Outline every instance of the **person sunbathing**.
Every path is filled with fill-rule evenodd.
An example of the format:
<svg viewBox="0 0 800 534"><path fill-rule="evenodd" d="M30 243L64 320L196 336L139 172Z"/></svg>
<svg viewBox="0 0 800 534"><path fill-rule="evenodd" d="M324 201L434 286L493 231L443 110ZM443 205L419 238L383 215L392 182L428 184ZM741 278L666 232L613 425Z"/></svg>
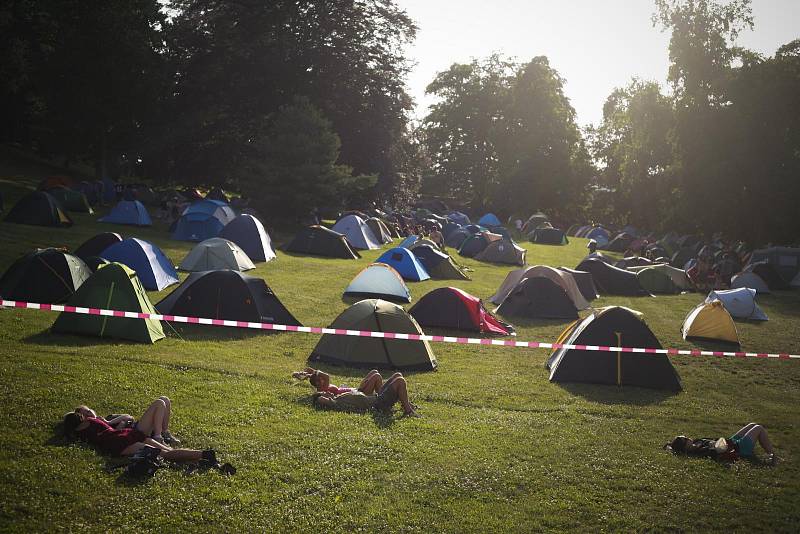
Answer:
<svg viewBox="0 0 800 534"><path fill-rule="evenodd" d="M170 433L168 428L172 402L166 397L160 397L151 403L140 419L133 424L134 418L127 414L121 414L109 419L100 418L95 411L85 405L81 405L63 417L64 432L67 437L76 437L96 447L101 453L116 456L132 456L146 447L152 447L161 450L160 454L165 460L183 462L198 462L203 460L213 465L217 463L215 453L213 449L201 450L172 448L168 443L176 444L180 442Z"/></svg>
<svg viewBox="0 0 800 534"><path fill-rule="evenodd" d="M293 377L300 380L308 379L317 392L326 392L333 395L337 395L348 392L359 391L367 395L371 395L377 392L383 384L383 378L378 370L371 370L362 380L357 388L353 388L345 386L340 387L330 383L330 375L320 370L308 367L301 371L292 372Z"/></svg>
<svg viewBox="0 0 800 534"><path fill-rule="evenodd" d="M721 438L717 441L706 438L692 439L682 435L675 438L664 447L673 452L679 453L714 456L727 454L732 450L736 452L736 456L748 458L754 456L755 443L758 443L767 453L767 461L775 465L778 460L766 429L761 425L754 423L748 423L729 438Z"/></svg>
<svg viewBox="0 0 800 534"><path fill-rule="evenodd" d="M404 413L404 417L419 417L414 406L409 400L406 381L401 373L395 373L375 392L370 394L357 390L346 391L338 394L334 394L328 391L317 391L313 397L314 405L319 408L326 408L344 411L352 411L363 412L372 409L390 412L395 403L400 402Z"/></svg>

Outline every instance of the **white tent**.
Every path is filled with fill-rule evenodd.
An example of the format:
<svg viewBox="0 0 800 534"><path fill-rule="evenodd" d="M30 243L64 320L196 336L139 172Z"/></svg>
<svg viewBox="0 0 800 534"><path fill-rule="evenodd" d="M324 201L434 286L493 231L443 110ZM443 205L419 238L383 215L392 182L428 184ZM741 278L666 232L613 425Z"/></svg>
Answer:
<svg viewBox="0 0 800 534"><path fill-rule="evenodd" d="M680 289L685 290L689 290L693 287L691 282L687 275L685 270L679 269L666 264L656 264L654 265L649 265L628 267L627 270L638 273L640 271L649 268L655 269L668 275L674 284Z"/></svg>
<svg viewBox="0 0 800 534"><path fill-rule="evenodd" d="M241 248L233 242L223 238L210 238L199 243L193 248L180 264L179 269L186 271L205 271L229 269L239 271L254 269L255 265Z"/></svg>
<svg viewBox="0 0 800 534"><path fill-rule="evenodd" d="M536 277L544 277L551 280L563 289L571 299L578 310L589 309L589 303L583 296L571 274L548 266L538 265L539 266L526 267L509 272L502 284L495 294L488 301L500 305L515 287L525 279Z"/></svg>
<svg viewBox="0 0 800 534"><path fill-rule="evenodd" d="M704 302L711 302L714 300L719 300L732 317L737 318L764 321L768 320L767 316L755 301L756 290L749 288L736 288L738 289L711 291Z"/></svg>
<svg viewBox="0 0 800 534"><path fill-rule="evenodd" d="M351 214L341 218L332 228L332 230L345 235L348 239L354 248L364 250L381 249L381 244L364 220L356 215Z"/></svg>
<svg viewBox="0 0 800 534"><path fill-rule="evenodd" d="M731 283L731 289L742 288L750 288L755 289L757 293L768 294L770 291L765 281L758 275L752 272L743 272L733 276Z"/></svg>
<svg viewBox="0 0 800 534"><path fill-rule="evenodd" d="M392 267L383 263L373 263L362 270L351 282L345 290L344 295L373 298L379 298L411 302L411 294L401 275Z"/></svg>

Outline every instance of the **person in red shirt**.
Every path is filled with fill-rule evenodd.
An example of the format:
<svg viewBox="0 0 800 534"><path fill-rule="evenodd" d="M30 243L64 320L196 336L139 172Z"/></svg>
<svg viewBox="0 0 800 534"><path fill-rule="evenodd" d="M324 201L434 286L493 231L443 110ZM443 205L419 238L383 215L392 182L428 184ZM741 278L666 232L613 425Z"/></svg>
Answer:
<svg viewBox="0 0 800 534"><path fill-rule="evenodd" d="M318 369L308 367L303 370L292 373L293 377L300 380L308 379L317 392L326 392L334 395L338 395L347 392L359 391L367 395L373 394L379 390L383 384L383 378L378 370L371 370L362 380L360 384L357 388L345 387L341 387L331 384L330 379L330 375Z"/></svg>

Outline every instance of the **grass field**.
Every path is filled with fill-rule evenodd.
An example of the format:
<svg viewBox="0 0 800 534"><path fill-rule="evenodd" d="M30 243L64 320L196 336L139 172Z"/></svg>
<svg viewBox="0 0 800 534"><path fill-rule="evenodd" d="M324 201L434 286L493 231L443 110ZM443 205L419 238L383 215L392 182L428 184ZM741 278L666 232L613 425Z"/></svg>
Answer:
<svg viewBox="0 0 800 534"><path fill-rule="evenodd" d="M796 531L800 516L800 415L800 362L678 356L672 360L683 381L684 391L675 395L645 389L551 384L543 365L548 354L541 350L434 344L439 371L408 375L411 396L423 417L419 419L315 411L310 402L310 386L292 381L290 372L302 368L318 337L310 334L262 334L211 328L172 334L152 346L48 333L56 313L0 309L0 397L5 414L0 420L3 456L0 460L0 530L303 531L692 531ZM83 402L103 413L140 413L151 399L165 393L174 403L173 429L187 447L214 447L240 470L234 477L169 468L143 484L127 484L111 468L115 462L87 447L62 441L53 431L64 412ZM264 278L290 311L305 325L326 326L348 305L340 296L350 279L381 252L372 251L356 262L278 254L278 259L247 273ZM177 265L192 245L170 239L163 224L146 230L97 224L94 216L77 214L70 230L0 223L0 269L5 270L18 256L37 246L76 246L99 231L111 230L154 241ZM660 447L677 433L709 438L728 434L752 420L768 427L782 462L774 468L754 459L727 466L707 460L671 456ZM790 291L758 298L771 321L761 324L737 322L744 350L800 352L800 296ZM655 298L602 297L594 305L620 304L639 310L665 347L694 347L680 338L682 318L704 296L690 294ZM472 270L473 281L410 283L414 301L435 287L455 285L486 300L511 268L458 259ZM8 207L49 170L43 167L0 166L0 187ZM575 266L585 253L585 240L575 239L565 248L526 244L530 264ZM566 324L554 321L513 321L522 340L553 341ZM356 384L363 371L330 367L335 383ZM176 286L149 296L155 303Z"/></svg>

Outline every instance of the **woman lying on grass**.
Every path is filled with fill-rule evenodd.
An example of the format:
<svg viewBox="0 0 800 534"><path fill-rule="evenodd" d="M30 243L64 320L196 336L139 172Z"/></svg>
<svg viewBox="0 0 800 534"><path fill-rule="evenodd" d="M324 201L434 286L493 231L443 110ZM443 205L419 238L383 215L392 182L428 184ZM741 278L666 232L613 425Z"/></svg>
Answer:
<svg viewBox="0 0 800 534"><path fill-rule="evenodd" d="M180 443L168 430L171 407L170 400L166 397L159 397L147 409L137 423L133 424L134 418L126 414L116 416L107 420L97 416L96 412L87 406L81 405L72 412L65 414L63 422L65 434L69 437L76 437L96 447L101 453L117 456L132 456L147 446L159 449L163 458L170 461L189 462L198 462L203 460L211 464L217 464L214 450L210 449L202 451L191 449L174 449L167 443L174 444Z"/></svg>
<svg viewBox="0 0 800 534"><path fill-rule="evenodd" d="M749 423L729 438L722 438L715 440L707 438L693 439L683 436L678 436L665 446L666 449L676 453L683 453L693 455L708 456L728 460L734 460L738 457L753 457L755 445L758 442L768 455L766 460L773 465L777 463L778 459L775 453L766 429L762 426L755 423Z"/></svg>
<svg viewBox="0 0 800 534"><path fill-rule="evenodd" d="M371 395L377 392L383 384L383 378L377 370L371 370L362 380L358 388L353 388L344 386L340 387L330 383L330 375L320 370L308 367L303 370L292 373L293 377L300 380L308 379L317 392L326 392L335 395L350 392L359 391L367 395Z"/></svg>
<svg viewBox="0 0 800 534"><path fill-rule="evenodd" d="M337 394L327 390L315 392L313 399L314 405L319 408L327 408L345 411L352 411L363 412L372 409L383 411L391 411L393 405L399 401L403 407L404 417L419 417L414 407L409 401L406 382L401 373L395 373L375 391L368 392L359 390L349 390Z"/></svg>

